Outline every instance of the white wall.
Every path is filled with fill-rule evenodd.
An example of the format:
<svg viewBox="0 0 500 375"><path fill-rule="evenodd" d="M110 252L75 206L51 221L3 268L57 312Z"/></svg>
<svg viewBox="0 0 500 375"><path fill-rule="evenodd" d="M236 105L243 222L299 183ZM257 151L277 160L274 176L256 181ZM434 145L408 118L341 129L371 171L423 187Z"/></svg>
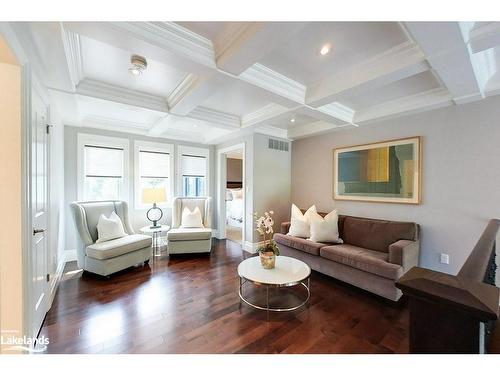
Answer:
<svg viewBox="0 0 500 375"><path fill-rule="evenodd" d="M74 224L73 216L70 210L70 203L77 200L77 172L78 168L77 163L78 158L77 141L77 136L79 132L83 133L101 135L127 139L130 141L129 150L129 159L131 175L129 179L130 183L129 192L133 192L133 167L134 163L133 146L133 140L139 140L163 143L174 144L174 155L176 155L178 145L187 145L209 149L209 169L210 173L208 182L210 195L215 197L215 190L214 183L215 179L214 166L214 146L202 145L176 141L162 138L154 138L132 134L88 128L84 128L65 126L64 133L65 153L64 151L65 169L64 181L65 187L66 234L66 249L71 250L76 248L77 234ZM129 203L130 216L133 229L136 231L140 228L150 223L146 217L146 213L147 209L141 210L135 210L133 199L133 194L130 194ZM171 225L171 208L165 208L161 224ZM176 159L172 159L172 162L176 163Z"/></svg>
<svg viewBox="0 0 500 375"><path fill-rule="evenodd" d="M337 207L342 214L398 220L414 221L422 225L421 266L454 274L458 271L469 254L483 229L490 218L500 218L500 97L469 104L443 108L428 112L366 125L356 129L334 132L293 142L292 153L292 201L304 209L315 203L320 211L326 211ZM332 148L373 142L418 135L423 136L422 205L411 205L332 201ZM439 252L450 253L450 265L440 264Z"/></svg>
<svg viewBox="0 0 500 375"><path fill-rule="evenodd" d="M261 215L266 211L273 210L276 224L274 230L279 231L280 222L288 218L290 207L291 159L291 153L268 149L268 142L269 136L261 134L252 134L218 145L216 149L223 149L241 143L245 143L245 178L246 196L245 200L246 212L245 239L247 249L261 240L254 229L253 213L257 212Z"/></svg>

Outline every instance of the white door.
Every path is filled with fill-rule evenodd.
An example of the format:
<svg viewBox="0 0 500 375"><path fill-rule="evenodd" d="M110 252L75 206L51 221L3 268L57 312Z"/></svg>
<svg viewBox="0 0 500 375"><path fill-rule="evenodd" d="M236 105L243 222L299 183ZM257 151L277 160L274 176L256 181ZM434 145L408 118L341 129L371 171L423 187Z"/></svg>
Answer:
<svg viewBox="0 0 500 375"><path fill-rule="evenodd" d="M49 244L47 231L49 222L48 213L48 144L47 123L48 109L38 94L33 90L32 100L31 147L31 207L33 234L31 253L31 284L30 303L31 327L33 338L37 335L44 319L48 302L48 282L47 278L48 264L47 253Z"/></svg>

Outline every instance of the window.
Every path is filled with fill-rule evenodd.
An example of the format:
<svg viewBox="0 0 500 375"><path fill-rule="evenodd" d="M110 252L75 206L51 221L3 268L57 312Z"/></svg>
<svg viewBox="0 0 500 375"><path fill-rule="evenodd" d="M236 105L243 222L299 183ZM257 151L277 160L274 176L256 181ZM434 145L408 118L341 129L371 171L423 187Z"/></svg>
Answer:
<svg viewBox="0 0 500 375"><path fill-rule="evenodd" d="M78 177L79 181L78 192L79 199L86 200L102 200L127 199L128 193L128 188L127 170L128 140L97 136L86 134L79 134L78 138L79 150L79 160Z"/></svg>
<svg viewBox="0 0 500 375"><path fill-rule="evenodd" d="M209 192L208 191L208 149L195 148L184 146L179 146L179 174L181 178L181 194L186 197L195 197L208 196Z"/></svg>
<svg viewBox="0 0 500 375"><path fill-rule="evenodd" d="M144 209L152 205L142 203L142 193L145 188L160 188L164 190L167 198L167 202L163 202L158 205L165 205L171 202L174 193L173 174L173 165L171 158L173 147L172 145L152 142L135 141L134 145L135 185L135 205L137 209Z"/></svg>

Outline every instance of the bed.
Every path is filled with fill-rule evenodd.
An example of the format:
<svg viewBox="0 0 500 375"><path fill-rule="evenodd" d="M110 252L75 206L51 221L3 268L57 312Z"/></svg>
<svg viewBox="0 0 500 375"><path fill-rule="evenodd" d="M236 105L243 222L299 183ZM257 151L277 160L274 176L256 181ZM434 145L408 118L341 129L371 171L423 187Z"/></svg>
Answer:
<svg viewBox="0 0 500 375"><path fill-rule="evenodd" d="M229 182L229 180L227 184L226 195L226 221L227 225L241 228L243 223L243 197L242 182Z"/></svg>

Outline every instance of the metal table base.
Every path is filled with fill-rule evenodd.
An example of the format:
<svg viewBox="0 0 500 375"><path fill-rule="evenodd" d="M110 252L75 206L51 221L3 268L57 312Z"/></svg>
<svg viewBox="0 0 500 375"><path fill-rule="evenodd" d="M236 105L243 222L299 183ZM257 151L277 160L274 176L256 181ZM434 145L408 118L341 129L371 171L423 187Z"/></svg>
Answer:
<svg viewBox="0 0 500 375"><path fill-rule="evenodd" d="M269 312L287 312L294 311L300 308L308 303L311 294L310 291L310 276L305 279L300 281L287 284L277 285L279 284L268 284L258 283L244 278L240 276L239 279L239 296L240 300L244 302L248 305L252 307L257 309L266 311L269 320ZM280 288L293 286L296 285L302 285L308 293L306 299L299 304L295 306L289 307L271 307L269 304L269 288ZM242 287L246 282L250 282L255 285L261 285L266 287L266 306L257 305L249 301L243 297L243 292Z"/></svg>

